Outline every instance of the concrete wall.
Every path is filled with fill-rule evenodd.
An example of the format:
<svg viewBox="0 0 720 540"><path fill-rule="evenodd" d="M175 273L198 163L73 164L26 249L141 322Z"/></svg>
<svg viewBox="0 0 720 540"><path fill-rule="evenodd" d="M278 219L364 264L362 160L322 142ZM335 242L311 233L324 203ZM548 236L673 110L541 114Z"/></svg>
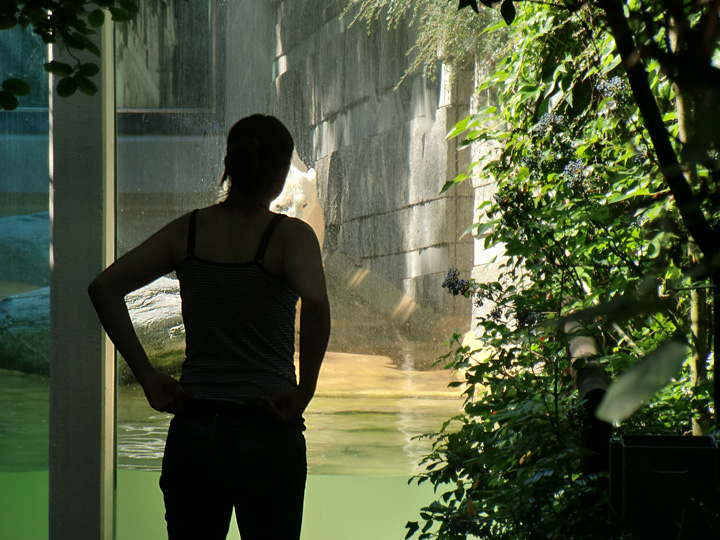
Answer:
<svg viewBox="0 0 720 540"><path fill-rule="evenodd" d="M475 143L468 149L472 162L476 164L471 178L468 182L472 184L474 200L473 208L477 209L484 201L492 201L497 191L497 187L492 176L482 172L484 165L498 158L500 149L498 143L484 141ZM497 281L500 265L507 261L504 257L504 247L500 246L485 249L485 239L491 232L487 231L482 234L474 237L473 262L472 266L471 277L480 282ZM485 90L481 92L474 92L471 101L471 111L477 111L483 107L497 104L491 90ZM481 316L486 316L495 306L490 302L485 302L482 306L473 305L472 312L473 321ZM480 66L476 66L473 78L475 87L479 86L488 75ZM482 222L488 220L476 211L472 222Z"/></svg>
<svg viewBox="0 0 720 540"><path fill-rule="evenodd" d="M472 266L473 251L472 238L459 239L472 218L474 200L470 184L440 197L439 192L444 182L467 170L469 156L455 151L456 142L444 139L457 120L467 115L473 78L456 77L451 83L448 70L435 82L411 74L396 88L410 62L407 52L414 43L413 29L403 25L389 31L382 21L374 23L369 33L363 22L349 28L350 19L341 17L346 1L288 0L274 2L276 47L273 107L279 117L286 121L297 138L300 157L318 172L318 186L326 224L325 249L344 253L357 264L381 276L423 306L437 311L440 315L453 316L469 325L469 303L450 296L440 286L450 264L468 272Z"/></svg>

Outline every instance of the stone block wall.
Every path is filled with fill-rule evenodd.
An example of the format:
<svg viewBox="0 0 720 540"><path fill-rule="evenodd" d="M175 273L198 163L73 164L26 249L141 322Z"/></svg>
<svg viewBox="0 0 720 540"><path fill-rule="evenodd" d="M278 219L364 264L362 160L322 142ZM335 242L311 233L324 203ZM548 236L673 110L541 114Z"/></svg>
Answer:
<svg viewBox="0 0 720 540"><path fill-rule="evenodd" d="M342 252L358 265L379 275L424 307L437 311L439 317L456 318L466 330L470 319L470 303L448 295L440 286L450 264L469 272L472 267L473 241L460 237L472 220L474 199L471 185L439 195L444 183L466 169L469 157L456 151L456 142L444 138L458 120L467 114L473 78L454 76L445 69L437 82L424 79L418 74L407 75L398 87L411 60L407 54L415 42L414 29L406 25L388 31L382 20L373 23L369 33L364 21L351 26L351 17L341 17L347 1L299 0L279 0L273 3L277 46L274 62L273 108L296 135L298 151L305 164L317 170L318 188L326 225L325 250Z"/></svg>
<svg viewBox="0 0 720 540"><path fill-rule="evenodd" d="M483 171L484 165L498 158L500 149L498 143L484 141L478 143L474 143L469 150L472 162L476 163L471 180L475 202L473 207L477 209L484 201L492 201L497 191L497 186L492 175ZM485 242L490 230L482 234L474 237L473 262L472 266L471 277L479 282L497 281L500 267L505 262L503 246L485 247ZM484 107L495 104L494 96L489 89L479 93L474 92L471 101L471 110L477 111ZM473 306L472 315L473 321L481 316L486 316L494 307L491 302L486 302L481 306ZM476 70L473 78L476 86L480 85L489 74L481 70L480 66L476 66ZM488 219L476 211L473 222L482 222Z"/></svg>

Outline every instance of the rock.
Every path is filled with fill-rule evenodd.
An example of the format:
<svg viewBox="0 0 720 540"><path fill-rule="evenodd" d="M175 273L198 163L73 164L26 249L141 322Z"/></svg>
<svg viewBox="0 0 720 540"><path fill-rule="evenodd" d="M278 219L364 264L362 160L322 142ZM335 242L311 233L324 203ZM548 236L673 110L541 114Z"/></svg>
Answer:
<svg viewBox="0 0 720 540"><path fill-rule="evenodd" d="M0 281L8 281L26 283L41 286L50 285L49 245L50 231L49 212L41 212L36 214L12 216L0 218Z"/></svg>
<svg viewBox="0 0 720 540"><path fill-rule="evenodd" d="M50 327L50 288L46 286L27 293L9 296L0 301L0 368L44 375L49 375Z"/></svg>
<svg viewBox="0 0 720 540"><path fill-rule="evenodd" d="M50 287L43 287L32 292L8 296L0 301L0 368L44 375L49 375L50 357ZM128 295L126 301L139 338L154 365L166 372L178 374L184 357L185 344L178 281L168 278L160 278L154 282ZM132 381L133 377L125 361L119 360L118 375L121 384Z"/></svg>
<svg viewBox="0 0 720 540"><path fill-rule="evenodd" d="M150 284L127 295L126 300L134 326L140 340L153 364L159 369L172 374L179 374L184 357L185 347L185 337L178 280L162 277ZM121 383L125 383L134 379L125 361L119 361L118 376Z"/></svg>

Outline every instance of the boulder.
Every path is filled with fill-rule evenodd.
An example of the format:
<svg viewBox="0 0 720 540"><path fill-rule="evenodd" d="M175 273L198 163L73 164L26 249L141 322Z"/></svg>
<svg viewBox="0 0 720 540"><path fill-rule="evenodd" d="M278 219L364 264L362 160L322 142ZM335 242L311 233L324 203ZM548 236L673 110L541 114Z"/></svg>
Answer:
<svg viewBox="0 0 720 540"><path fill-rule="evenodd" d="M4 217L0 218L0 281L7 281L25 283L40 286L50 285L49 245L50 239L50 224L48 211L34 214Z"/></svg>
<svg viewBox="0 0 720 540"><path fill-rule="evenodd" d="M0 301L0 368L45 375L49 375L50 327L50 287L43 287L31 292L8 296ZM140 339L153 363L163 371L178 374L184 357L184 326L182 320L178 281L170 278L160 278L154 282L128 295L126 300L133 323ZM121 383L131 382L133 378L125 362L119 361L118 376Z"/></svg>
<svg viewBox="0 0 720 540"><path fill-rule="evenodd" d="M46 286L27 293L9 296L0 301L0 368L44 375L49 375L50 316L49 310L50 300L50 288Z"/></svg>
<svg viewBox="0 0 720 540"><path fill-rule="evenodd" d="M136 332L150 359L157 368L173 374L179 374L185 351L185 337L179 290L179 282L175 279L163 277L150 284L127 295L126 301ZM133 380L132 374L124 361L120 361L118 368L119 381L123 383Z"/></svg>

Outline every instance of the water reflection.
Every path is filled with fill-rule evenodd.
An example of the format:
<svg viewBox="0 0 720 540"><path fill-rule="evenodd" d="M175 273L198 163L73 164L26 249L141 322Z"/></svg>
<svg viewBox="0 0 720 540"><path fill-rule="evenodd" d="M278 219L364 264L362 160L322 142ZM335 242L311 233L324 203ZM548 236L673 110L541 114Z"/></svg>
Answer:
<svg viewBox="0 0 720 540"><path fill-rule="evenodd" d="M310 473L315 474L371 475L410 475L417 471L417 462L430 450L429 441L415 437L439 428L444 421L459 412L461 402L458 389L448 389L449 375L448 371L419 371L411 368L414 359L402 356L400 369L388 356L331 352L327 355L317 394L306 414ZM48 462L48 378L0 369L0 471L45 470ZM160 469L165 440L171 415L156 412L148 407L139 385L126 385L118 387L117 438L118 464L120 468L156 471Z"/></svg>
<svg viewBox="0 0 720 540"><path fill-rule="evenodd" d="M417 472L417 463L430 449L430 442L416 436L438 429L445 420L458 413L461 402L457 390L448 390L449 374L443 371L426 372L397 369L389 358L380 356L334 353L328 353L317 395L306 412L309 469L311 474L372 475L410 475ZM138 386L126 386L119 389L118 404L118 463L121 468L152 470L160 470L163 447L170 415L155 413L149 409Z"/></svg>
<svg viewBox="0 0 720 540"><path fill-rule="evenodd" d="M48 466L49 402L49 382L47 378L35 375L24 374L0 369L0 472L13 472L47 470Z"/></svg>

